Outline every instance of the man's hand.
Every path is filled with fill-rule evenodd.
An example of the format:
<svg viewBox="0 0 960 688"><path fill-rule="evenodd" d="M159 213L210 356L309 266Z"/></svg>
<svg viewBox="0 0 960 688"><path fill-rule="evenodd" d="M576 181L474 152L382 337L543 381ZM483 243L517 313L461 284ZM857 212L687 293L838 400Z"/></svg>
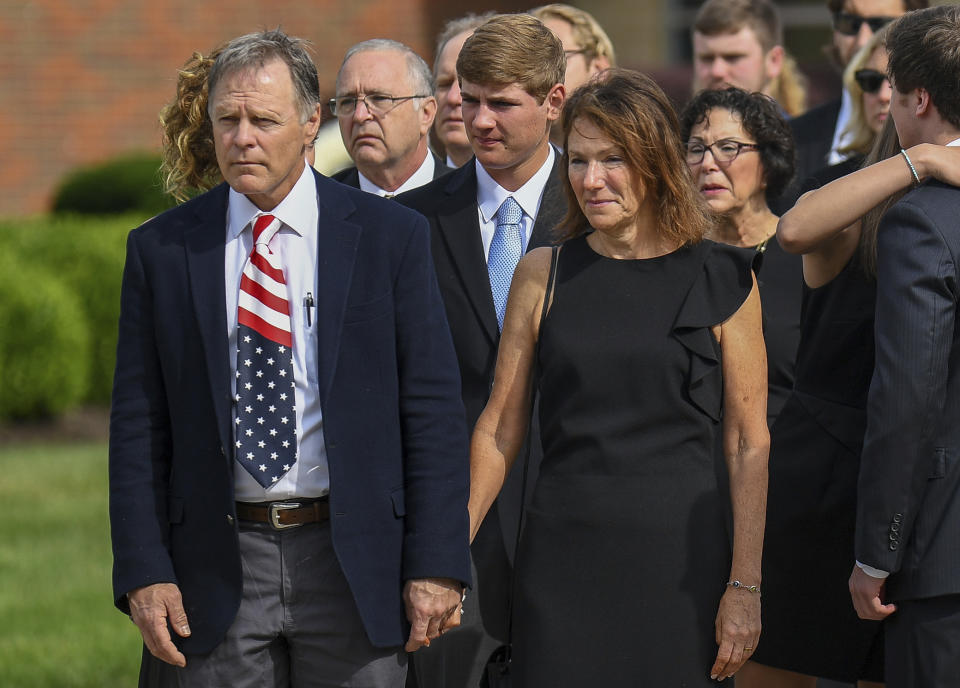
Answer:
<svg viewBox="0 0 960 688"><path fill-rule="evenodd" d="M884 604L883 599L886 578L879 578L868 575L859 565L854 565L849 581L849 588L853 604L859 617L866 620L882 620L897 610L895 604Z"/></svg>
<svg viewBox="0 0 960 688"><path fill-rule="evenodd" d="M183 668L186 664L185 658L172 642L168 627L168 622L181 637L188 637L191 633L178 586L171 583L157 583L133 590L127 596L131 612L132 619L139 629L144 642L151 654L165 662Z"/></svg>
<svg viewBox="0 0 960 688"><path fill-rule="evenodd" d="M403 593L407 617L411 625L411 632L405 647L406 651L412 652L425 645L429 646L430 640L439 636L441 631L459 625L459 609L461 601L462 587L460 582L445 578L430 578L406 581Z"/></svg>

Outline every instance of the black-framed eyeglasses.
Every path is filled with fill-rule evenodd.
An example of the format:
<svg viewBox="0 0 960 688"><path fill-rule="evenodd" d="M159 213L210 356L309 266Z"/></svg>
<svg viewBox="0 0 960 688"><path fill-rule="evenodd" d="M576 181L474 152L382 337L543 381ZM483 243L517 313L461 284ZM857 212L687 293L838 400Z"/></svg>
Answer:
<svg viewBox="0 0 960 688"><path fill-rule="evenodd" d="M879 91L883 84L889 80L886 74L877 70L868 68L864 68L856 71L854 74L854 78L859 87L864 93L875 94Z"/></svg>
<svg viewBox="0 0 960 688"><path fill-rule="evenodd" d="M328 104L331 111L336 117L349 117L355 113L358 103L362 102L370 113L375 116L381 117L387 114L403 102L412 99L429 97L433 94L422 95L418 94L400 97L374 93L359 96L355 95L342 96L330 99Z"/></svg>
<svg viewBox="0 0 960 688"><path fill-rule="evenodd" d="M686 144L686 162L691 165L701 164L708 149L716 162L724 164L733 162L743 150L750 151L759 150L759 144L741 142L730 139L720 139L709 145L699 141L691 141Z"/></svg>
<svg viewBox="0 0 960 688"><path fill-rule="evenodd" d="M834 14L833 20L834 30L844 35L850 36L854 36L858 34L863 23L866 22L874 34L895 19L895 17L881 16L877 16L865 17L857 14L845 12L839 12Z"/></svg>

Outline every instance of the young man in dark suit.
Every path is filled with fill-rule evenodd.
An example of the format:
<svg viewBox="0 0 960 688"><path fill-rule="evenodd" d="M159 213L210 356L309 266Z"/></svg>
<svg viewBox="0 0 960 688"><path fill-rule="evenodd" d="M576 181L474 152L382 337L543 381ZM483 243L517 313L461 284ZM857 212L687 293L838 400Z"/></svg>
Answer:
<svg viewBox="0 0 960 688"><path fill-rule="evenodd" d="M403 43L387 39L371 39L354 45L347 51L336 78L336 95L330 102L330 109L337 118L344 144L355 165L332 176L335 180L380 196L394 196L421 186L451 171L428 147L428 136L437 111L432 74L423 59Z"/></svg>
<svg viewBox="0 0 960 688"><path fill-rule="evenodd" d="M860 617L886 621L886 685L890 688L954 688L960 680L960 384L960 222L960 189L937 181L921 181L907 154L903 153L904 174L913 174L918 185L887 212L879 227L876 320L876 366L870 390L867 427L859 477L855 559L850 581L851 596ZM960 6L950 5L909 13L892 25L886 41L889 57L889 74L894 91L890 110L903 148L923 143L960 146Z"/></svg>
<svg viewBox="0 0 960 688"><path fill-rule="evenodd" d="M565 95L564 85L565 57L561 41L539 21L529 15L495 15L464 42L457 61L464 125L476 158L449 175L398 199L426 216L431 226L433 257L459 361L468 428L472 429L487 400L492 382L508 288L516 263L525 251L552 243L551 231L566 212L559 167L561 154L549 143L550 126L559 118ZM472 545L478 585L476 595L468 597L464 623L468 626L445 636L443 643L414 658L414 669L421 688L475 686L488 652L506 639L509 613L510 571L521 503L519 468L514 471ZM534 470L540 454L536 428L532 431Z"/></svg>
<svg viewBox="0 0 960 688"><path fill-rule="evenodd" d="M456 361L429 252L428 226L416 213L326 179L305 165L304 155L321 122L317 72L302 42L277 30L240 37L223 49L209 75L209 106L217 158L225 183L131 231L124 274L110 433L110 504L116 605L135 621L145 642L141 686L403 686L407 661L402 646L414 651L455 621L463 584L469 583L467 441Z"/></svg>

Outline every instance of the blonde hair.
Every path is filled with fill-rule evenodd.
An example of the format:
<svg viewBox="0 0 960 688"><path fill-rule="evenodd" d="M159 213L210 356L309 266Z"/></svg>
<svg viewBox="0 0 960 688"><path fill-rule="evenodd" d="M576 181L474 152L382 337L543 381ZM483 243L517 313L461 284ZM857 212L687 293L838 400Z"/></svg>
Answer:
<svg viewBox="0 0 960 688"><path fill-rule="evenodd" d="M878 50L887 51L884 44L888 31L886 26L879 31L873 34L860 50L853 56L844 71L843 76L843 84L851 98L851 113L841 138L850 137L850 140L838 151L842 153L853 153L866 154L870 152L876 136L867 121L863 105L863 97L864 93L855 79L856 72L863 68L866 64Z"/></svg>
<svg viewBox="0 0 960 688"><path fill-rule="evenodd" d="M772 82L770 86L770 94L789 116L795 117L803 114L807 107L807 93L808 81L806 77L800 70L796 62L792 56L784 52L782 69L780 73Z"/></svg>
<svg viewBox="0 0 960 688"><path fill-rule="evenodd" d="M196 51L179 71L175 98L163 107L159 115L162 130L161 171L165 190L179 202L183 202L197 191L206 191L223 180L217 163L211 122L207 111L208 97L207 76L223 46L219 46L206 56Z"/></svg>
<svg viewBox="0 0 960 688"><path fill-rule="evenodd" d="M534 8L528 13L542 21L549 19L557 19L567 22L571 27L572 34L578 46L589 60L601 57L608 59L611 68L616 66L615 52L612 42L607 34L593 16L584 10L561 3L555 3Z"/></svg>
<svg viewBox="0 0 960 688"><path fill-rule="evenodd" d="M554 85L564 83L566 60L561 42L542 22L528 14L501 14L495 16L475 30L463 45L457 60L457 73L459 79L482 85L504 85L516 83L532 96L542 103Z"/></svg>

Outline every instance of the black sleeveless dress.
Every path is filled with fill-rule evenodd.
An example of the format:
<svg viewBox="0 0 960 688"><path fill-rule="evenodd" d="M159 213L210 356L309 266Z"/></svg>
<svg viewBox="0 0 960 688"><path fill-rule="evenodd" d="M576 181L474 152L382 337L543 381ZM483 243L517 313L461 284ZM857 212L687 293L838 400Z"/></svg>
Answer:
<svg viewBox="0 0 960 688"><path fill-rule="evenodd" d="M564 244L560 252L553 303L539 336L540 416L544 454L519 553L514 645L515 684L526 688L602 686L710 686L709 671L716 657L714 620L729 572L730 546L725 522L726 498L718 488L717 441L722 404L720 348L709 328L735 314L751 290L751 253L707 241L649 260L615 260L598 255L581 236Z"/></svg>
<svg viewBox="0 0 960 688"><path fill-rule="evenodd" d="M874 338L875 282L866 276L857 252L835 279L817 289L804 288L801 343L797 362L795 388L772 428L766 529L763 560L762 637L753 659L759 663L811 675L851 682L860 679L882 681L883 665L880 623L860 620L853 609L847 583L854 561L854 535L859 464L866 422L866 402L874 364Z"/></svg>

